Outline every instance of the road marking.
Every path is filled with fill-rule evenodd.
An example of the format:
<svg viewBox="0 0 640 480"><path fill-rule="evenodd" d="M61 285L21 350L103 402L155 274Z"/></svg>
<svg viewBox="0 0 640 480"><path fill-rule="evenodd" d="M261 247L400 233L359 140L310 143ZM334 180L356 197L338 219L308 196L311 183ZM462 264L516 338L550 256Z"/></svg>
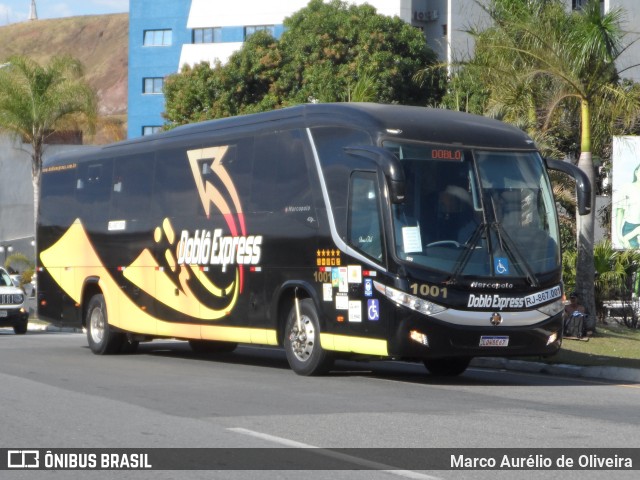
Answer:
<svg viewBox="0 0 640 480"><path fill-rule="evenodd" d="M426 480L439 480L438 477L431 476L408 470L396 470L392 467L388 465L363 459L323 448L299 442L285 438L275 436L243 428L227 428L229 431L258 438L292 448L304 448L317 450L318 454L344 461L390 474L406 478Z"/></svg>

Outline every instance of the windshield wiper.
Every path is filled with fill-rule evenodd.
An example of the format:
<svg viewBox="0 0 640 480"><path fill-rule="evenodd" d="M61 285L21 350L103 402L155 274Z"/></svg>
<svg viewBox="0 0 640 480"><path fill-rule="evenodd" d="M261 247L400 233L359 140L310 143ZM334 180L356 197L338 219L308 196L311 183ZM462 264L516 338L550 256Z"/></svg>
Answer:
<svg viewBox="0 0 640 480"><path fill-rule="evenodd" d="M456 284L473 253L481 238L486 237L489 244L491 244L490 237L490 230L495 231L499 241L501 250L507 254L510 258L515 259L516 263L522 271L532 287L537 287L539 284L529 265L514 242L504 229L501 224L497 222L490 223L492 224L483 223L477 226L473 233L465 245L465 249L464 253L460 255L454 266L452 275L447 283L451 285ZM493 252L493 248L488 248L489 252Z"/></svg>
<svg viewBox="0 0 640 480"><path fill-rule="evenodd" d="M464 268L467 264L479 241L484 235L487 230L488 225L485 222L477 226L470 237L464 245L465 249L464 253L459 256L454 267L452 275L447 283L452 284L456 284Z"/></svg>

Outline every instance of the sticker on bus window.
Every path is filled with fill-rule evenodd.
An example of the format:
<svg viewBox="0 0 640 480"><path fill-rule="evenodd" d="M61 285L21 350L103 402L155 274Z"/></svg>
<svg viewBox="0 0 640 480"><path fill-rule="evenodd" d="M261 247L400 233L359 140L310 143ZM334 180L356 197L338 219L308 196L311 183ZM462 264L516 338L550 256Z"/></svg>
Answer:
<svg viewBox="0 0 640 480"><path fill-rule="evenodd" d="M339 269L337 268L332 268L331 275L332 283L332 287L334 288L338 288L339 286Z"/></svg>
<svg viewBox="0 0 640 480"><path fill-rule="evenodd" d="M323 298L325 302L331 302L333 299L333 293L332 284L330 283L324 283L323 286Z"/></svg>
<svg viewBox="0 0 640 480"><path fill-rule="evenodd" d="M337 294L335 298L336 304L336 310L348 310L349 308L349 299L347 295L341 294Z"/></svg>
<svg viewBox="0 0 640 480"><path fill-rule="evenodd" d="M339 292L343 293L347 293L348 291L348 271L347 267L339 267L339 282L338 289L339 287Z"/></svg>
<svg viewBox="0 0 640 480"><path fill-rule="evenodd" d="M348 301L349 313L349 322L353 322L360 323L362 322L362 301Z"/></svg>
<svg viewBox="0 0 640 480"><path fill-rule="evenodd" d="M501 275L509 275L510 271L509 270L509 260L506 258L502 257L498 257L494 259L494 266L496 274Z"/></svg>
<svg viewBox="0 0 640 480"><path fill-rule="evenodd" d="M402 227L403 244L403 248L405 253L421 253L423 250L421 238L420 229L418 225L413 227Z"/></svg>
<svg viewBox="0 0 640 480"><path fill-rule="evenodd" d="M361 266L357 265L349 265L348 268L348 282L358 284L362 283L362 270Z"/></svg>
<svg viewBox="0 0 640 480"><path fill-rule="evenodd" d="M379 303L378 299L368 299L367 302L367 312L369 321L378 321L380 318L380 310Z"/></svg>

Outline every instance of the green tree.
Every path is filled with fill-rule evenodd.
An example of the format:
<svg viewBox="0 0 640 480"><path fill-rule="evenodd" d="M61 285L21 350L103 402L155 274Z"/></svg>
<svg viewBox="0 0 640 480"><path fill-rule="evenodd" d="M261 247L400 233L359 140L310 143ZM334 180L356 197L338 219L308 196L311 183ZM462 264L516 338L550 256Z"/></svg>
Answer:
<svg viewBox="0 0 640 480"><path fill-rule="evenodd" d="M178 74L168 76L165 80L163 88L165 99L165 107L164 118L170 121L174 126L216 118L213 106L221 89L219 74L220 66L211 67L208 62L203 62L192 67L185 65Z"/></svg>
<svg viewBox="0 0 640 480"><path fill-rule="evenodd" d="M82 66L79 61L67 56L54 57L45 67L24 56L11 56L0 70L0 130L11 133L23 142L31 146L32 176L34 195L34 221L37 213L42 167L42 161L48 138L60 130L76 129L81 125L86 125L91 133L94 129L96 117L96 100L94 92L84 80Z"/></svg>
<svg viewBox="0 0 640 480"><path fill-rule="evenodd" d="M604 302L610 299L621 299L628 298L631 292L630 281L640 265L640 252L629 250L624 251L614 250L609 240L604 240L595 244L594 249L594 257L595 279L594 287L595 295L595 310L587 310L595 313L595 318L603 320L606 313ZM563 259L563 273L566 290L574 290L577 281L576 275L577 251L564 252Z"/></svg>
<svg viewBox="0 0 640 480"><path fill-rule="evenodd" d="M374 8L367 4L359 6L336 0L326 3L321 0L312 0L306 7L285 20L286 30L280 41L283 64L275 86L283 104L307 102L311 98L324 102L342 100L349 87L363 77L373 77L372 87L375 91L375 100L384 103L394 102L423 105L436 101L441 95L437 79L426 82L426 88L411 80L417 72L436 62L436 56L426 44L423 34L400 19L377 14Z"/></svg>
<svg viewBox="0 0 640 480"><path fill-rule="evenodd" d="M602 131L611 131L618 122L630 124L638 114L639 100L638 95L620 83L615 63L626 47L624 43L625 34L621 27L622 11L618 9L602 14L598 0L590 0L583 9L568 13L563 2L556 0L533 2L526 0L493 0L486 4L481 4L494 21L494 27L484 32L478 32L478 40L486 57L476 57L476 65L491 69L485 79L491 103L501 111L503 118L513 121L517 118L522 124L541 126L543 131L553 125L566 124L573 112L578 114L580 153L578 165L590 179L595 191L596 180L592 158L594 139L592 126L597 123L606 125ZM577 218L578 225L577 242L578 253L576 286L588 309L595 311L594 282L594 258L593 254L595 210L589 215Z"/></svg>
<svg viewBox="0 0 640 480"><path fill-rule="evenodd" d="M434 63L436 58L421 32L399 19L380 15L369 5L355 6L336 0L326 3L321 0L312 0L307 6L284 21L286 29L279 41L264 32L259 32L249 37L241 49L233 54L225 65L185 67L181 73L170 77L165 83L166 106L165 118L173 125L214 118L264 111L306 102L372 101L384 103L396 102L405 104L424 105L437 103L442 95L438 74L426 75L422 85L411 80L415 73Z"/></svg>

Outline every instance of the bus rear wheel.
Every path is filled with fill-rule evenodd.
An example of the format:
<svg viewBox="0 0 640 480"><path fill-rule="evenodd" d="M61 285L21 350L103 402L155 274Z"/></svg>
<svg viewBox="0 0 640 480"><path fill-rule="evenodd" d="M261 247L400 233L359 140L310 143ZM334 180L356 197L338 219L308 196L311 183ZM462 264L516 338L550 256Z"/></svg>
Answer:
<svg viewBox="0 0 640 480"><path fill-rule="evenodd" d="M451 358L423 359L423 362L428 371L435 376L446 376L451 377L460 375L466 370L471 360L469 357L453 357Z"/></svg>
<svg viewBox="0 0 640 480"><path fill-rule="evenodd" d="M296 374L307 376L321 375L328 372L333 364L334 359L332 355L322 348L320 338L319 317L312 299L304 299L299 302L300 318L298 322L295 304L287 317L284 341L284 347L289 365Z"/></svg>
<svg viewBox="0 0 640 480"><path fill-rule="evenodd" d="M86 313L86 329L89 346L92 352L99 355L118 353L125 339L124 334L117 332L109 325L106 306L103 294L96 294L90 299Z"/></svg>

